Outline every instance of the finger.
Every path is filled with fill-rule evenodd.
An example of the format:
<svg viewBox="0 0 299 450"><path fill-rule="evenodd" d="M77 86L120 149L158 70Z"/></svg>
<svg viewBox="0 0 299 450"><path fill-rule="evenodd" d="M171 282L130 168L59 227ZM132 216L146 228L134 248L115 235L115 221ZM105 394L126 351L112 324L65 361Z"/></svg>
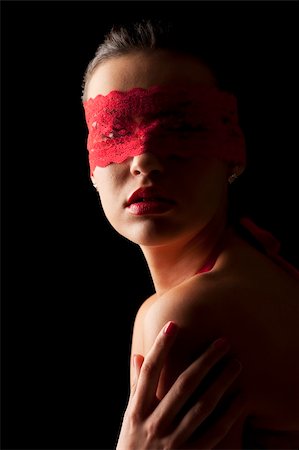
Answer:
<svg viewBox="0 0 299 450"><path fill-rule="evenodd" d="M134 356L134 373L135 379L136 385L137 383L141 369L144 359L145 358L141 355L137 354L135 355Z"/></svg>
<svg viewBox="0 0 299 450"><path fill-rule="evenodd" d="M231 429L232 427L245 411L246 407L246 402L242 395L238 394L231 402L230 405L224 414L214 422L212 426L206 431L205 431L203 435L197 439L192 441L192 446L189 448L199 448L212 449L224 439Z"/></svg>
<svg viewBox="0 0 299 450"><path fill-rule="evenodd" d="M142 355L138 354L134 354L133 357L133 384L131 388L131 394L134 394L137 384L140 372L144 359L144 358Z"/></svg>
<svg viewBox="0 0 299 450"><path fill-rule="evenodd" d="M140 413L147 413L149 405L151 405L156 399L156 392L161 372L165 363L165 359L174 341L178 328L174 322L168 322L159 333L151 349L144 359L140 372L134 396L137 405Z"/></svg>
<svg viewBox="0 0 299 450"><path fill-rule="evenodd" d="M182 407L192 395L197 388L208 373L227 353L230 347L228 342L225 338L221 338L216 341L197 359L181 374L157 407L154 413L157 417L162 427L167 427L171 423Z"/></svg>
<svg viewBox="0 0 299 450"><path fill-rule="evenodd" d="M181 442L185 442L204 421L216 408L220 400L239 375L241 371L241 363L235 359L230 361L218 377L206 391L202 394L200 398L190 410L186 414L178 426L173 434L175 441Z"/></svg>

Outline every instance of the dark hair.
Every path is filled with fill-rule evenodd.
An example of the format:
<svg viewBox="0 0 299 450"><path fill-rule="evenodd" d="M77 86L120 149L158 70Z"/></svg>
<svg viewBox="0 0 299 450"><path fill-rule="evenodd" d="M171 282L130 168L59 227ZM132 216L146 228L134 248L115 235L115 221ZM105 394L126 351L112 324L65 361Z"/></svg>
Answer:
<svg viewBox="0 0 299 450"><path fill-rule="evenodd" d="M139 51L144 51L151 52L160 49L168 50L198 58L206 64L214 74L220 88L234 92L235 80L235 76L234 59L228 43L224 44L225 39L222 40L216 39L217 33L213 34L213 30L205 28L201 23L196 28L189 23L185 25L174 20L171 21L163 19L144 19L136 22L113 25L110 31L104 36L104 40L98 47L94 57L88 65L84 75L82 90L82 100L86 100L86 90L87 84L95 69L103 62L115 57Z"/></svg>

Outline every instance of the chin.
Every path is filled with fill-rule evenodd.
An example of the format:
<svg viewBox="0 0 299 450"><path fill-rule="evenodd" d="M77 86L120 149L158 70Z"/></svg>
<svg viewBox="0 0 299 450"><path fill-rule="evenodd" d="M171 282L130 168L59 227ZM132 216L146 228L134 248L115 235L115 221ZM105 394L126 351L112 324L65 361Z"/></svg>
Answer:
<svg viewBox="0 0 299 450"><path fill-rule="evenodd" d="M150 222L141 224L137 224L131 225L130 229L125 233L120 232L123 236L132 242L140 246L146 246L150 247L168 245L174 243L182 238L186 234L186 230L183 230L179 227L170 225L169 221L166 223L159 223L155 222Z"/></svg>

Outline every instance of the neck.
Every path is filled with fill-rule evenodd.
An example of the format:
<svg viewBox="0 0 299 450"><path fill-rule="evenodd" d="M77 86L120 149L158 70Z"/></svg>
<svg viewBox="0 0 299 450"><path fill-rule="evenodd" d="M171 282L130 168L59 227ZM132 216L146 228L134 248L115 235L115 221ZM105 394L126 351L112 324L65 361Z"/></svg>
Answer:
<svg viewBox="0 0 299 450"><path fill-rule="evenodd" d="M164 245L152 246L140 246L148 265L153 281L157 295L161 295L176 286L195 275L198 271L206 262L217 244L222 241L226 230L226 219L224 216L222 221L218 217L213 219L201 230L197 234L179 239Z"/></svg>

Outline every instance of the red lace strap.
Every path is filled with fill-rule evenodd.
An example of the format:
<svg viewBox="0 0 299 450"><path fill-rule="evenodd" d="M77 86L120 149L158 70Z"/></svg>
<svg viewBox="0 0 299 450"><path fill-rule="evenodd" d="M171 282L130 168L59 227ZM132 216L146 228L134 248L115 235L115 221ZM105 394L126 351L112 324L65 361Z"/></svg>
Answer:
<svg viewBox="0 0 299 450"><path fill-rule="evenodd" d="M208 272L213 269L214 266L220 253L223 248L228 236L226 233L215 245L207 259L203 265L196 273L197 274Z"/></svg>
<svg viewBox="0 0 299 450"><path fill-rule="evenodd" d="M205 263L196 273L197 274L206 273L204 272L209 272L214 266L217 259L217 256L213 257L215 258L209 258Z"/></svg>

